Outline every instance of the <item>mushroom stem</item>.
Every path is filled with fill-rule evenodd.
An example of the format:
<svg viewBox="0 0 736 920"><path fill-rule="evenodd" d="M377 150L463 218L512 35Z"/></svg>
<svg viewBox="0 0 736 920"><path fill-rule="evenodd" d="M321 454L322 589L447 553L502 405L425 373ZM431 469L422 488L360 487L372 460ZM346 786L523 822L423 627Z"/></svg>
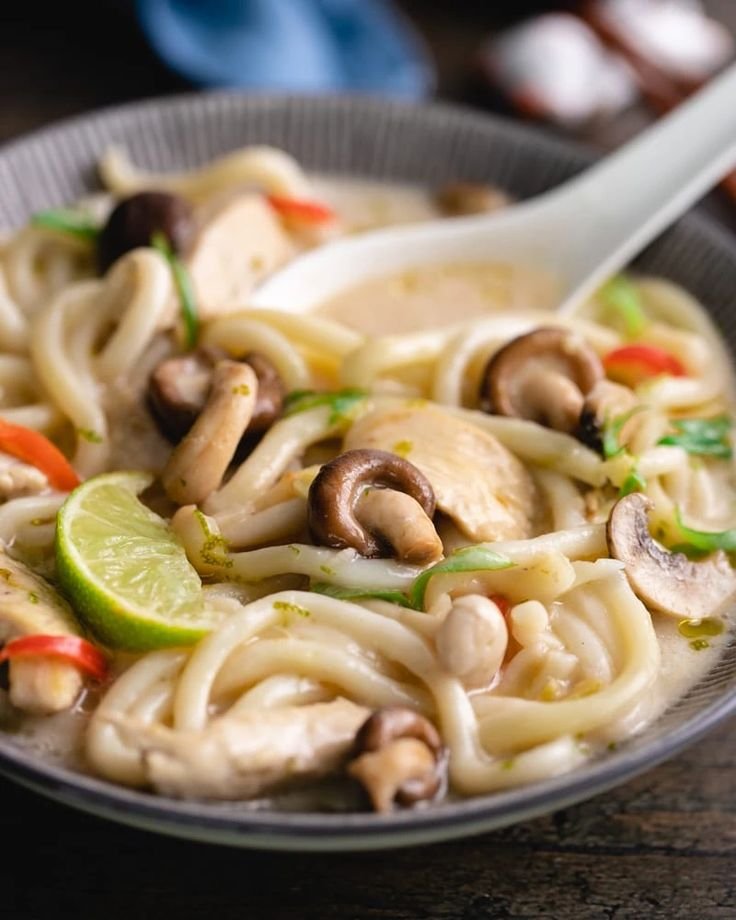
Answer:
<svg viewBox="0 0 736 920"><path fill-rule="evenodd" d="M393 547L399 560L414 565L427 565L440 559L443 554L443 546L432 521L418 502L408 494L390 489L368 488L355 503L355 518L369 531L378 535Z"/></svg>
<svg viewBox="0 0 736 920"><path fill-rule="evenodd" d="M446 785L447 763L447 751L434 725L414 710L403 707L386 707L375 712L365 721L355 737L355 755L346 770L363 785L377 811L390 811L395 801L402 805L409 806L421 801L430 800L440 794Z"/></svg>
<svg viewBox="0 0 736 920"><path fill-rule="evenodd" d="M258 385L255 373L248 364L225 360L218 363L214 369L210 393L206 404L190 431L173 452L162 475L162 482L169 497L180 505L200 503L219 486L241 438L252 417L257 396Z"/></svg>
<svg viewBox="0 0 736 920"><path fill-rule="evenodd" d="M392 810L394 801L402 786L408 782L420 782L435 770L435 756L424 742L414 738L405 737L393 741L381 749L363 754L349 764L348 773L360 782L368 794L375 811L384 813Z"/></svg>

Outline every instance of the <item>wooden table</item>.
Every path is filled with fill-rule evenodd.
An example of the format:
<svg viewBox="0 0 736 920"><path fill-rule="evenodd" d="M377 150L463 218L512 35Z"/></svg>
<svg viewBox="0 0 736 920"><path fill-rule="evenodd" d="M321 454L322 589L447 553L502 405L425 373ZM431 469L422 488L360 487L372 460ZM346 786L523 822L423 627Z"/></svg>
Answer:
<svg viewBox="0 0 736 920"><path fill-rule="evenodd" d="M458 920L489 918L568 918L702 920L736 917L736 722L731 722L674 760L605 795L542 819L466 841L385 853L329 856L247 852L168 839L106 823L55 804L0 779L0 826L4 832L0 868L0 916L9 920L178 918L340 920L420 918ZM0 39L0 141L60 117L119 101L188 89L185 83L162 68L146 47L122 4L82 2L49 5L28 0L4 11ZM440 60L440 88L447 97L467 99L464 65L480 31L490 24L487 2L439 3L425 14L424 0L404 3L421 22ZM91 25L100 32L95 42L80 38ZM732 10L733 0L711 0Z"/></svg>

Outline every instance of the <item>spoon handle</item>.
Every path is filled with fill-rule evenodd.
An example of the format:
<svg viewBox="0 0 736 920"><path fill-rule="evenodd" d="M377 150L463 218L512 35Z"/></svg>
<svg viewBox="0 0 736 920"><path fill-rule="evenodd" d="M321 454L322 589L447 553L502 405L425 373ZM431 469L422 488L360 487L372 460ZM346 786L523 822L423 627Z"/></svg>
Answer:
<svg viewBox="0 0 736 920"><path fill-rule="evenodd" d="M736 63L639 137L548 196L549 203L578 217L576 223L594 221L594 232L583 233L575 240L567 275L573 290L560 309L567 313L593 292L609 276L622 268L663 230L678 218L736 164Z"/></svg>

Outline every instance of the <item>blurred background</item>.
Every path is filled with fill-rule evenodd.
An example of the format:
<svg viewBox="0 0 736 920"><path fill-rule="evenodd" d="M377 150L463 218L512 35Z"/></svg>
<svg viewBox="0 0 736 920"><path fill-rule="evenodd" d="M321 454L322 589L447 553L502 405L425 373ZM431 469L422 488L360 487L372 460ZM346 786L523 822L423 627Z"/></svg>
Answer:
<svg viewBox="0 0 736 920"><path fill-rule="evenodd" d="M83 0L55 4L29 0L4 6L0 36L0 142L57 119L109 104L206 87L229 87L252 91L361 92L414 100L441 99L463 103L539 125L542 130L573 137L603 151L615 147L691 93L736 57L736 0L392 0ZM707 207L736 231L736 174L710 198Z"/></svg>

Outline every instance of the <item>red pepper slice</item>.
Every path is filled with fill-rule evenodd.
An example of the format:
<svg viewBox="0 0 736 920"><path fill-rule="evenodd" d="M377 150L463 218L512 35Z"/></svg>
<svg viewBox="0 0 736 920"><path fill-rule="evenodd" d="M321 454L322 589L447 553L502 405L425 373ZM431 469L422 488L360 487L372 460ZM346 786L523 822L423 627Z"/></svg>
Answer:
<svg viewBox="0 0 736 920"><path fill-rule="evenodd" d="M613 350L602 359L608 378L633 387L646 380L662 375L668 375L678 377L687 376L687 370L679 359L670 353L656 346L643 344L631 344Z"/></svg>
<svg viewBox="0 0 736 920"><path fill-rule="evenodd" d="M36 431L0 419L0 450L34 466L46 475L51 486L61 491L70 491L80 484L80 480L67 459L57 447L43 435Z"/></svg>
<svg viewBox="0 0 736 920"><path fill-rule="evenodd" d="M265 197L269 204L284 218L297 220L311 224L321 224L334 220L336 216L334 211L323 203L308 200L270 194Z"/></svg>
<svg viewBox="0 0 736 920"><path fill-rule="evenodd" d="M511 602L504 596L499 594L495 594L488 597L492 602L496 604L504 618L507 618L511 610L512 606Z"/></svg>
<svg viewBox="0 0 736 920"><path fill-rule="evenodd" d="M29 657L52 657L67 660L81 671L100 681L107 676L107 661L102 652L90 642L83 638L75 636L43 635L30 635L9 640L0 651L0 663L16 658Z"/></svg>

